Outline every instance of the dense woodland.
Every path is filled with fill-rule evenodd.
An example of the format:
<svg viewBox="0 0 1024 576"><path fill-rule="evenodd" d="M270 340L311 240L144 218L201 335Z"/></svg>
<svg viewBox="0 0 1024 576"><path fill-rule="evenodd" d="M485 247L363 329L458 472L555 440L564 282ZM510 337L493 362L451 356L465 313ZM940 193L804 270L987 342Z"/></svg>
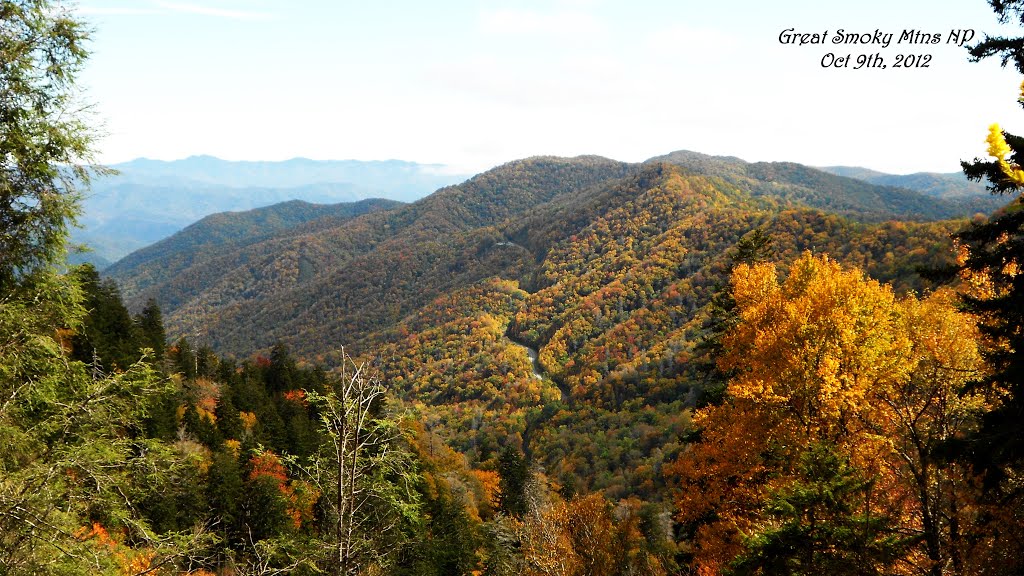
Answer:
<svg viewBox="0 0 1024 576"><path fill-rule="evenodd" d="M93 175L90 127L63 114L74 96L74 75L87 55L83 23L43 1L0 0L0 53L21 55L0 71L0 436L0 574L353 574L442 575L899 574L1017 574L1024 571L1024 394L1022 290L1024 139L990 128L988 159L964 164L965 173L999 194L983 203L955 192L944 197L871 184L788 163L758 164L681 152L633 165L600 158L534 158L510 163L408 205L372 201L328 207L293 204L208 219L114 266L107 278L88 265L66 267L68 231L78 213L79 191ZM1024 74L1024 39L989 38L970 49L974 57L1003 56ZM1003 19L1024 18L1020 2L992 2Z"/></svg>

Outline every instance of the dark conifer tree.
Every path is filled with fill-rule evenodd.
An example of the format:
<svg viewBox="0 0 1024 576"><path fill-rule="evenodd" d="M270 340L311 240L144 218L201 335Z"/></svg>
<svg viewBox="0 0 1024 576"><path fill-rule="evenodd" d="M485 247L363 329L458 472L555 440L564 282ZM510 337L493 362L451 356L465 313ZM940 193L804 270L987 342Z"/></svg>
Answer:
<svg viewBox="0 0 1024 576"><path fill-rule="evenodd" d="M174 371L181 374L188 380L194 380L198 373L198 359L187 339L183 337L176 342L171 351L171 360Z"/></svg>
<svg viewBox="0 0 1024 576"><path fill-rule="evenodd" d="M154 298L150 298L147 302L141 313L135 316L135 323L138 332L139 344L143 347L153 350L154 359L158 362L163 359L166 347L166 336L161 311Z"/></svg>
<svg viewBox="0 0 1024 576"><path fill-rule="evenodd" d="M1024 187L1024 138L1007 133L995 125L990 127L988 153L994 160L978 159L961 163L968 178L987 181L990 192L1008 196L1008 204L986 220L974 223L954 237L962 247L958 262L960 275L987 283L988 289L969 293L963 297L964 307L979 317L987 346L983 353L990 368L989 375L976 386L993 391L1004 391L1000 403L984 416L979 430L954 448L956 456L969 458L984 478L990 506L999 511L989 519L990 529L1000 543L992 561L996 573L1017 574L1024 572L1024 483L1019 472L1024 464L1024 272L1024 204L1020 192ZM1019 72L1024 73L1024 37L986 37L968 50L975 61L998 55L1003 66L1012 63ZM988 0L1002 23L1014 22L1024 26L1024 0ZM1024 106L1024 93L1018 101Z"/></svg>
<svg viewBox="0 0 1024 576"><path fill-rule="evenodd" d="M198 347L196 351L196 368L197 376L212 379L216 378L219 371L219 359L212 348L205 344Z"/></svg>
<svg viewBox="0 0 1024 576"><path fill-rule="evenodd" d="M721 372L717 366L717 360L722 351L722 338L737 325L738 320L735 310L736 304L730 288L724 282L715 286L715 295L712 300L710 308L711 313L705 325L705 336L697 343L695 358L690 362L701 386L700 394L697 400L698 405L716 404L722 401L729 375ZM761 229L755 229L738 241L728 257L729 276L741 264L752 265L770 260L773 255L772 240L770 235Z"/></svg>
<svg viewBox="0 0 1024 576"><path fill-rule="evenodd" d="M272 394L284 392L295 388L296 381L297 364L286 345L279 343L272 348L270 356L270 364L266 371L265 380L267 390Z"/></svg>
<svg viewBox="0 0 1024 576"><path fill-rule="evenodd" d="M257 541L279 535L287 530L291 522L288 513L288 503L282 495L279 488L280 482L277 478L265 475L258 475L245 482L244 495L241 508L242 528L242 533L253 541Z"/></svg>
<svg viewBox="0 0 1024 576"><path fill-rule="evenodd" d="M241 537L240 526L242 506L244 495L244 484L242 476L242 468L238 461L238 456L228 450L218 450L213 455L206 488L206 497L211 509L216 516L219 534L229 545L239 542Z"/></svg>
<svg viewBox="0 0 1024 576"><path fill-rule="evenodd" d="M448 489L438 489L437 497L427 498L424 509L426 521L422 527L422 531L409 547L402 550L395 572L396 576L457 576L472 574L477 565L476 550L481 543L474 523L468 516L460 500L452 495Z"/></svg>
<svg viewBox="0 0 1024 576"><path fill-rule="evenodd" d="M1011 394L1000 406L985 416L982 428L969 444L976 464L986 472L988 482L994 486L1004 479L1006 467L1024 460L1024 276L1018 268L1024 265L1024 205L1020 192L1024 185L1020 170L1024 162L1024 138L1003 132L995 125L990 129L989 152L996 160L977 159L962 164L967 177L976 180L986 180L992 193L1010 196L1008 205L984 221L974 223L955 237L966 250L961 257L961 274L985 278L992 284L989 294L969 294L964 297L964 306L982 319L982 331L990 343L985 356L993 371L982 385L1007 389ZM1004 65L1011 63L1024 74L1024 38L987 37L969 50L975 60L998 55ZM1024 0L989 0L1001 22L1017 21L1024 26Z"/></svg>
<svg viewBox="0 0 1024 576"><path fill-rule="evenodd" d="M872 575L883 574L901 554L909 539L900 538L887 517L874 513L864 505L865 496L872 488L872 481L864 478L830 446L815 445L802 455L798 480L791 485L774 493L767 503L765 512L772 520L766 529L749 537L745 544L745 551L733 561L730 573L736 575L806 575L839 574Z"/></svg>
<svg viewBox="0 0 1024 576"><path fill-rule="evenodd" d="M515 516L521 516L527 512L525 491L529 475L529 466L523 454L517 449L509 445L504 448L499 457L498 465L499 481L499 511Z"/></svg>
<svg viewBox="0 0 1024 576"><path fill-rule="evenodd" d="M171 441L176 438L178 426L176 415L177 408L184 401L179 391L168 390L150 399L146 418L144 422L145 426L145 431L148 437L167 441Z"/></svg>
<svg viewBox="0 0 1024 576"><path fill-rule="evenodd" d="M222 438L226 440L241 440L243 433L242 425L240 419L239 412L235 406L229 390L222 390L222 394L219 401L215 414L217 418L217 427Z"/></svg>
<svg viewBox="0 0 1024 576"><path fill-rule="evenodd" d="M97 368L107 371L124 370L139 360L139 341L130 315L123 303L120 293L116 285L110 280L102 281L92 264L84 264L75 271L85 296L83 304L88 312L84 324L72 342L73 350L73 358L89 364L99 363Z"/></svg>

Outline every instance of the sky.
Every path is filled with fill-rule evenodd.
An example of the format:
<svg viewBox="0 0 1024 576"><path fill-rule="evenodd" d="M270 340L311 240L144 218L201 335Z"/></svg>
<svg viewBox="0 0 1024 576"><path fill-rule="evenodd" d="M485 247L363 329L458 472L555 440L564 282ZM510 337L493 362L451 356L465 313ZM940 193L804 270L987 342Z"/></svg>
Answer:
<svg viewBox="0 0 1024 576"><path fill-rule="evenodd" d="M99 161L110 164L140 157L171 160L204 153L231 160L340 159L378 160L396 159L449 165L454 172L476 172L529 155L595 155L636 162L681 149L758 161L791 161L815 166L848 165L895 173L959 171L959 161L985 155L987 127L995 121L1011 132L1024 133L1024 110L1017 102L1022 77L993 59L971 64L964 49L948 42L952 30L974 30L974 41L986 34L1022 34L1019 27L1000 26L985 0L732 0L435 0L430 2L386 0L79 0L75 11L92 26L92 55L80 79L104 137L97 143ZM839 29L848 34L894 34L890 44L832 44ZM896 43L905 29L940 35L939 44ZM798 45L780 42L781 33L822 34L826 43ZM899 55L929 56L928 67L895 68ZM882 57L887 68L855 68L858 55ZM829 56L851 56L847 67L823 67Z"/></svg>

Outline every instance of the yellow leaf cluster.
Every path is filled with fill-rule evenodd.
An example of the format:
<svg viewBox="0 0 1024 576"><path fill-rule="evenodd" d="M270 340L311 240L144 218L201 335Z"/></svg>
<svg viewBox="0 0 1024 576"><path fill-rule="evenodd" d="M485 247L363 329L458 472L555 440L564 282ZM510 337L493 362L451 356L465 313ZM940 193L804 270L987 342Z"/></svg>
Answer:
<svg viewBox="0 0 1024 576"><path fill-rule="evenodd" d="M242 411L239 413L239 417L242 423L246 433L251 434L256 424L257 420L255 413Z"/></svg>
<svg viewBox="0 0 1024 576"><path fill-rule="evenodd" d="M988 154L996 159L1002 171L1007 178L1018 185L1024 185L1024 171L1018 165L1012 165L1006 160L1006 156L1012 151L1006 141L1002 131L998 123L994 123L989 128L989 133L986 139L988 146Z"/></svg>
<svg viewBox="0 0 1024 576"><path fill-rule="evenodd" d="M725 338L726 354L719 360L722 369L739 372L727 388L731 396L773 406L785 412L808 434L834 440L846 432L838 427L850 416L863 410L869 401L869 389L906 379L913 366L907 359L912 345L909 336L898 327L901 319L895 296L890 288L864 278L862 273L855 270L844 271L834 260L805 253L791 268L789 276L780 284L774 265L739 266L733 277L732 287L741 319L739 327Z"/></svg>
<svg viewBox="0 0 1024 576"><path fill-rule="evenodd" d="M236 459L239 457L241 446L241 442L236 439L229 439L224 442L225 446L232 454Z"/></svg>

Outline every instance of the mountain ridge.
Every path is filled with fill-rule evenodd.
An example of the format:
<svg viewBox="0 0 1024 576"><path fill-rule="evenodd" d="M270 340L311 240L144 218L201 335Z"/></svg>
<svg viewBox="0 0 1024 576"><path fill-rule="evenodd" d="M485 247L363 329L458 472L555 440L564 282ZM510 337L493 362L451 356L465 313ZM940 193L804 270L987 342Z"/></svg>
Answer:
<svg viewBox="0 0 1024 576"><path fill-rule="evenodd" d="M316 227L316 221L322 220L334 224L369 213L396 208L404 204L398 201L379 199L368 199L355 202L322 205L295 200L246 211L216 213L206 217L186 227L174 235L134 252L110 266L105 273L116 277L121 269L137 267L158 259L161 263L156 268L160 275L152 281L168 278L180 273L194 261L206 258L214 259L218 257L217 253L229 249L239 250L268 238L277 233L290 233L305 225ZM194 252L186 262L177 257L186 251Z"/></svg>
<svg viewBox="0 0 1024 576"><path fill-rule="evenodd" d="M498 242L512 242L505 252L528 251L504 265L522 271L542 261L555 243L566 240L563 232L591 221L626 188L601 185L632 175L654 181L672 165L713 180L710 188L743 200L752 212L812 208L868 222L882 222L889 219L932 220L971 214L960 205L904 189L879 187L793 163L747 163L735 157L715 157L679 150L635 165L595 156L564 158L539 156L511 162L477 175L461 184L446 187L415 203L341 221L310 233L301 226L239 246L237 252L196 262L155 263L150 275L133 273L131 267L142 263L131 259L114 265L110 274L122 284L129 302L136 306L151 296L166 307L173 326L183 333L195 334L202 326L214 343L221 329L234 333L224 314L240 321L264 317L266 326L296 324L287 314L310 315L297 301L334 302L326 307L341 312L353 301L331 297L331 287L337 285L346 265L353 262L382 286L393 286L398 268L383 276L367 262L384 254L412 254L432 261L448 258L454 269L466 263L444 254L457 249L481 254ZM276 292L290 302L281 314L270 314L260 303L263 291ZM536 271L516 276L526 287L537 283ZM216 321L201 321L209 307L219 310ZM290 343L305 354L313 350L292 337ZM400 305L391 315L411 313L410 305ZM556 214L540 223L537 213ZM579 194L592 187L597 187L588 197ZM249 305L258 305L259 312L246 311ZM234 353L253 352L232 346ZM274 338L273 331L263 331L266 338ZM645 183L625 186L644 189ZM363 334L373 321L356 332Z"/></svg>
<svg viewBox="0 0 1024 576"><path fill-rule="evenodd" d="M922 192L930 196L942 198L955 198L967 196L990 196L985 184L971 181L961 172L944 173L928 172L919 172L907 174L891 174L860 167L840 166L826 166L818 169L834 174L857 179L876 184L906 188Z"/></svg>
<svg viewBox="0 0 1024 576"><path fill-rule="evenodd" d="M247 210L295 199L318 203L352 202L369 198L409 201L428 195L437 189L463 180L465 176L448 172L443 165L423 165L405 161L326 161L306 160L274 162L229 162L206 155L177 161L139 159L111 166L119 175L94 179L89 193L84 200L79 229L72 231L72 241L93 247L93 261L116 261L131 252L162 239L210 214L231 210Z"/></svg>
<svg viewBox="0 0 1024 576"><path fill-rule="evenodd" d="M891 217L930 219L950 218L979 212L989 213L1003 206L1007 200L987 194L983 188L970 188L977 193L963 193L959 186L961 181L951 176L933 184L929 192L913 187L917 181L896 179L896 184L889 182L872 182L792 162L747 162L735 157L710 156L691 151L681 150L647 160L670 162L704 174L717 175L755 195L780 196L835 213L882 221ZM780 176L792 187L787 191L773 189L774 179ZM842 199L823 197L835 190L843 190L852 198Z"/></svg>

